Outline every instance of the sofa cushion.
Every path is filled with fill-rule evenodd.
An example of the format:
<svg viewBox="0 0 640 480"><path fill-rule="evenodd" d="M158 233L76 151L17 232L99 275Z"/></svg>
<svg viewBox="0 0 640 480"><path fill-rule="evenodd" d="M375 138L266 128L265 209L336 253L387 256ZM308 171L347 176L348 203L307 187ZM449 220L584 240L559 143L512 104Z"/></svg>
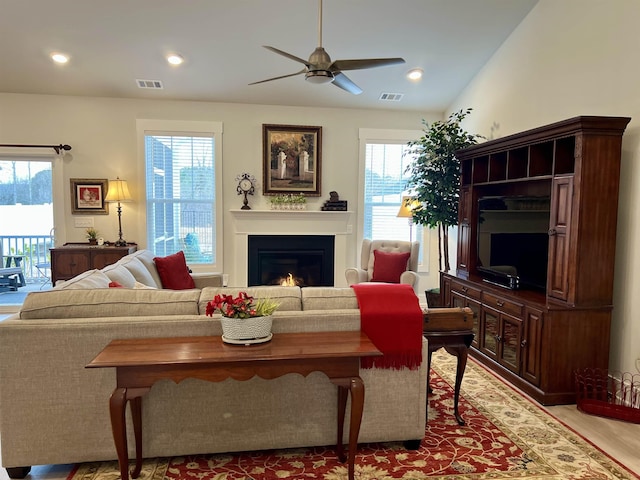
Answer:
<svg viewBox="0 0 640 480"><path fill-rule="evenodd" d="M266 286L257 286L255 287L206 287L202 289L199 304L199 310L200 314L204 315L206 311L206 304L219 294L237 296L240 290L255 298L269 298L279 303L278 311L302 311L301 296L301 291L300 287Z"/></svg>
<svg viewBox="0 0 640 480"><path fill-rule="evenodd" d="M187 266L185 256L183 250L176 253L163 257L155 257L154 261L162 283L162 287L166 289L178 290L195 288L195 284Z"/></svg>
<svg viewBox="0 0 640 480"><path fill-rule="evenodd" d="M410 252L398 253L385 252L380 250L374 250L374 262L372 280L374 282L380 282L399 283L401 274L408 269L408 261L410 257Z"/></svg>
<svg viewBox="0 0 640 480"><path fill-rule="evenodd" d="M153 283L144 283L150 286L157 288L162 288L162 283L155 264L154 259L155 255L151 251L146 249L141 249L143 250L138 250L132 254L131 254L124 258L131 257L140 260L147 269L149 273L153 279Z"/></svg>
<svg viewBox="0 0 640 480"><path fill-rule="evenodd" d="M302 301L302 310L321 310L344 309L358 309L358 305L354 290L350 288L320 287L306 287L301 289Z"/></svg>
<svg viewBox="0 0 640 480"><path fill-rule="evenodd" d="M109 265L105 267L101 270L112 282L116 282L120 284L126 288L132 288L137 280L129 270L125 266L118 263L114 263L116 264Z"/></svg>
<svg viewBox="0 0 640 480"><path fill-rule="evenodd" d="M119 260L116 265L126 268L132 275L136 281L143 283L147 285L156 287L158 286L150 273L148 268L136 257L131 255L127 255ZM128 284L127 287L132 288Z"/></svg>
<svg viewBox="0 0 640 480"><path fill-rule="evenodd" d="M75 289L90 289L94 288L99 289L108 289L110 281L109 277L99 270L93 269L84 272L68 280L56 285L52 290Z"/></svg>
<svg viewBox="0 0 640 480"><path fill-rule="evenodd" d="M200 297L200 290L186 290L180 291L148 289L105 288L82 290L73 289L63 290L54 290L39 292L30 292L27 296L20 311L20 319L84 318L124 317L174 315L198 315L198 301Z"/></svg>

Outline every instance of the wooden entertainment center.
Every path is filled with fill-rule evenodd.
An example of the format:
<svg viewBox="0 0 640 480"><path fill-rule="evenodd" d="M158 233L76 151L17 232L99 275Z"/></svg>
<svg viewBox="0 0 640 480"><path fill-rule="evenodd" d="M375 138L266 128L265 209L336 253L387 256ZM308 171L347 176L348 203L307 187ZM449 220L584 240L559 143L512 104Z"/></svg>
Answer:
<svg viewBox="0 0 640 480"><path fill-rule="evenodd" d="M574 371L587 367L608 368L622 134L631 118L581 116L476 145L456 152L461 164L461 182L456 272L441 274L442 301L445 306L471 308L474 313L472 356L545 405L575 403ZM542 222L546 232L541 246L539 229ZM513 263L522 261L522 278ZM505 265L499 261L513 257L514 261ZM500 264L492 265L494 257Z"/></svg>

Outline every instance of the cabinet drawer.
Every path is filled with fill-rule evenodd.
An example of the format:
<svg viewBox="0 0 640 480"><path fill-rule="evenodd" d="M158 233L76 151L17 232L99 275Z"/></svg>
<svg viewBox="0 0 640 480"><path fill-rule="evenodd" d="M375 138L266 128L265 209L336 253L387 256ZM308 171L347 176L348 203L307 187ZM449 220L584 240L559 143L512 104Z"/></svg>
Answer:
<svg viewBox="0 0 640 480"><path fill-rule="evenodd" d="M487 306L491 307L502 312L518 317L522 316L523 305L505 299L487 292L482 293L482 303Z"/></svg>
<svg viewBox="0 0 640 480"><path fill-rule="evenodd" d="M451 291L477 300L481 300L481 290L470 286L464 283L455 280L451 280Z"/></svg>

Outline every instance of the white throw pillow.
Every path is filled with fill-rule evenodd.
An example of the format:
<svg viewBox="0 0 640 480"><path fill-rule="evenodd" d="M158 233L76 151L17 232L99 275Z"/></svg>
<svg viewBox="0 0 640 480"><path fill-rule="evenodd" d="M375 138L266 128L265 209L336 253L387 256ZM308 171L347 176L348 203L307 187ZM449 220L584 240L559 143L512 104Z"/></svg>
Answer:
<svg viewBox="0 0 640 480"><path fill-rule="evenodd" d="M96 269L92 270L89 270L78 275L54 287L55 290L76 289L86 289L105 288L109 288L110 278L101 271Z"/></svg>

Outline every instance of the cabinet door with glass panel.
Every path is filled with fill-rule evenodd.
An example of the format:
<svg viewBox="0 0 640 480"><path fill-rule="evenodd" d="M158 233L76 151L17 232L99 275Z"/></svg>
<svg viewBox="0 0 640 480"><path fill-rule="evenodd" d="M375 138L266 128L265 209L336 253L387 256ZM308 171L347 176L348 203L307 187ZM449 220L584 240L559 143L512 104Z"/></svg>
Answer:
<svg viewBox="0 0 640 480"><path fill-rule="evenodd" d="M482 320L482 334L480 350L487 355L515 373L519 373L520 367L521 346L522 338L522 321L516 318L489 307L483 306L481 314Z"/></svg>

